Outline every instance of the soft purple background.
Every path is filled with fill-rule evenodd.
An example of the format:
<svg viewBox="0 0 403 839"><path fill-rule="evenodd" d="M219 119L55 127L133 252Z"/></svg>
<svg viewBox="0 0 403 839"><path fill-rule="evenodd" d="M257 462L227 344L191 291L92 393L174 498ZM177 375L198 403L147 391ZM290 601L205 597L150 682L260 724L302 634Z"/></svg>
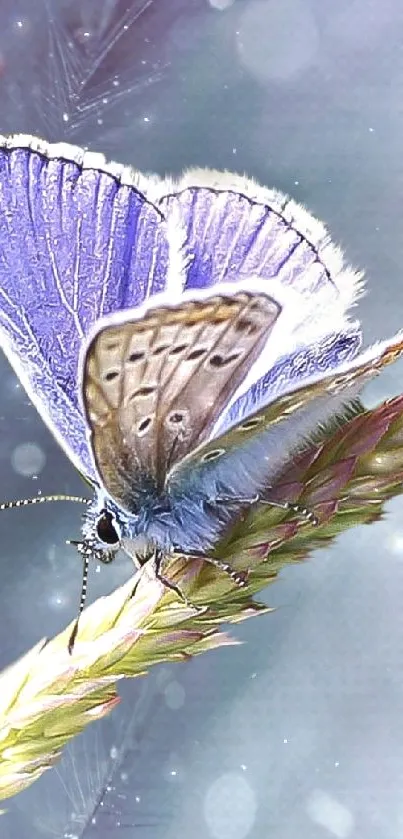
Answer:
<svg viewBox="0 0 403 839"><path fill-rule="evenodd" d="M0 838L97 837L252 839L271 836L277 839L398 839L403 833L403 731L401 721L403 698L403 504L399 498L390 504L385 522L346 533L330 550L318 552L309 564L288 569L264 596L278 611L233 630L246 645L209 654L188 664L160 667L143 680L122 686L122 706L108 719L92 727L68 749L59 767L9 803L9 813L0 819ZM366 270L370 294L359 306L368 342L403 326L402 143L403 9L393 0L196 0L36 0L2 0L0 14L0 131L38 133L50 140L63 139L103 151L110 157L163 173L196 164L244 171L295 196L326 222L353 262ZM65 540L78 535L80 508L58 505L1 514L0 666L5 666L40 638L60 630L75 614L80 585L80 565ZM81 492L82 484L26 399L5 361L1 361L0 464L4 500L45 492ZM390 369L366 391L368 405L401 391L403 364ZM90 591L93 597L125 580L132 567L123 561L91 577Z"/></svg>

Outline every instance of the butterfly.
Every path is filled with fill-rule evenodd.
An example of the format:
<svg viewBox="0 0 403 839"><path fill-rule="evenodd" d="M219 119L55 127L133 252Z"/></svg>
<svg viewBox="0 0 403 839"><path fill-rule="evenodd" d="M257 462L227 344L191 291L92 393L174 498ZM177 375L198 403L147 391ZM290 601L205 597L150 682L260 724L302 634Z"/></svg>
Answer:
<svg viewBox="0 0 403 839"><path fill-rule="evenodd" d="M288 197L244 177L207 170L191 170L177 180L142 175L128 167L106 162L103 156L65 144L48 145L42 140L23 135L0 139L0 344L45 423L94 492L83 517L82 539L76 542L86 568L91 557L109 563L121 547L138 563L142 555L162 558L171 551L208 557L227 526L245 505L262 501L287 463L329 419L344 412L368 379L403 353L403 332L361 352L361 330L349 311L364 290L362 276L347 266L322 224Z"/></svg>

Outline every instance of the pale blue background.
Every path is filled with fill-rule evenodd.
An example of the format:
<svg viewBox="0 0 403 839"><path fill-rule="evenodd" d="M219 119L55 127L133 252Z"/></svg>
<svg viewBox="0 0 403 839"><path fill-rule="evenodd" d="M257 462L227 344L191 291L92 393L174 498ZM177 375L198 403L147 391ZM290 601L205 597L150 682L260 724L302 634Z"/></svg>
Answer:
<svg viewBox="0 0 403 839"><path fill-rule="evenodd" d="M122 686L122 706L108 719L92 727L68 749L59 767L9 803L9 813L0 819L0 839L59 837L163 839L268 839L398 839L403 836L403 547L402 500L391 502L385 522L351 531L304 566L289 568L263 596L279 610L232 630L245 646L215 652L186 664L157 668L146 679ZM0 131L38 133L53 141L63 139L103 151L110 157L163 173L196 164L244 171L295 196L326 222L354 264L366 270L370 294L359 306L368 342L403 326L403 49L403 7L395 0L200 0L65 0L2 0L0 11ZM74 616L80 589L80 564L64 540L78 536L80 508L60 505L3 513L0 517L0 666L5 666L42 637L57 632ZM28 402L4 360L1 364L0 441L1 497L10 499L43 492L82 492L82 484ZM367 390L367 405L402 390L402 363L389 370ZM132 568L123 561L91 577L90 590L93 597L125 580Z"/></svg>

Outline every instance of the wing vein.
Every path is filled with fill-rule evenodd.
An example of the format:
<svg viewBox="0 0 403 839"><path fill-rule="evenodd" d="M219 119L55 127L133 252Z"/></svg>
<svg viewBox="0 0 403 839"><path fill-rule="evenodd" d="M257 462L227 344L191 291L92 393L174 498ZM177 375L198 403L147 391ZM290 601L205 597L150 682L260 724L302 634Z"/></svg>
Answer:
<svg viewBox="0 0 403 839"><path fill-rule="evenodd" d="M81 323L79 319L78 314L70 304L67 299L59 273L52 246L51 245L48 226L46 224L45 231L45 236L49 258L50 260L54 281L60 297L61 302L72 317L76 327L77 331L81 338L84 338L84 334Z"/></svg>
<svg viewBox="0 0 403 839"><path fill-rule="evenodd" d="M239 311L235 320L229 320L226 326L215 341L209 348L210 356L233 325L238 321L240 317L244 315L252 301L248 301ZM203 357L198 364L192 369L191 373L184 382L180 390L175 394L175 398L179 398L188 384L191 378L197 374L205 361ZM203 323L197 335L197 342L202 338L203 334L208 328L209 324L207 323ZM219 308L221 304L221 300L218 300L214 310L215 313ZM172 404L172 400L165 410L164 418L166 416ZM176 368L172 372L166 384L168 384L176 370Z"/></svg>

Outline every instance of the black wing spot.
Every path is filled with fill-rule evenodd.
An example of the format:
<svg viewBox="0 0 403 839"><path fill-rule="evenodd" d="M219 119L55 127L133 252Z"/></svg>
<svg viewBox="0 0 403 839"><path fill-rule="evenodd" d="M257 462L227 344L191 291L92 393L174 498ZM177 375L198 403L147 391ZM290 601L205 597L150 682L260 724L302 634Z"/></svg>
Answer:
<svg viewBox="0 0 403 839"><path fill-rule="evenodd" d="M196 360L200 358L205 354L206 354L207 350L206 348L198 348L190 352L186 358L187 361L191 361Z"/></svg>
<svg viewBox="0 0 403 839"><path fill-rule="evenodd" d="M178 345L173 347L170 351L169 355L178 355L187 349L188 345L186 344L180 344Z"/></svg>
<svg viewBox="0 0 403 839"><path fill-rule="evenodd" d="M222 368L228 366L238 359L240 355L240 352L227 356L223 356L218 354L214 354L209 360L210 366L217 369Z"/></svg>
<svg viewBox="0 0 403 839"><path fill-rule="evenodd" d="M238 332L243 332L251 335L255 334L258 330L257 326L254 322L249 319L245 318L241 318L234 323L234 329Z"/></svg>
<svg viewBox="0 0 403 839"><path fill-rule="evenodd" d="M130 354L126 360L127 362L131 363L135 363L139 361L144 359L145 355L146 354L142 351L138 351Z"/></svg>
<svg viewBox="0 0 403 839"><path fill-rule="evenodd" d="M119 371L108 371L104 376L104 380L108 382L110 382L116 379L119 375Z"/></svg>
<svg viewBox="0 0 403 839"><path fill-rule="evenodd" d="M252 418L248 420L247 420L239 426L239 430L242 431L248 431L253 429L260 425L262 421L262 418Z"/></svg>
<svg viewBox="0 0 403 839"><path fill-rule="evenodd" d="M138 423L137 430L138 435L141 436L145 434L149 428L152 422L152 417L146 417Z"/></svg>
<svg viewBox="0 0 403 839"><path fill-rule="evenodd" d="M225 449L217 449L209 452L204 455L201 459L201 461L205 463L213 461L225 454Z"/></svg>
<svg viewBox="0 0 403 839"><path fill-rule="evenodd" d="M181 412L177 411L172 413L167 418L169 423L174 424L179 424L183 422L186 416L185 412Z"/></svg>
<svg viewBox="0 0 403 839"><path fill-rule="evenodd" d="M168 349L169 345L167 344L161 344L154 349L152 354L155 356L159 356L160 355Z"/></svg>
<svg viewBox="0 0 403 839"><path fill-rule="evenodd" d="M151 395L155 392L156 388L153 386L145 386L141 388L140 388L133 392L131 396L131 400L133 399L147 397Z"/></svg>

